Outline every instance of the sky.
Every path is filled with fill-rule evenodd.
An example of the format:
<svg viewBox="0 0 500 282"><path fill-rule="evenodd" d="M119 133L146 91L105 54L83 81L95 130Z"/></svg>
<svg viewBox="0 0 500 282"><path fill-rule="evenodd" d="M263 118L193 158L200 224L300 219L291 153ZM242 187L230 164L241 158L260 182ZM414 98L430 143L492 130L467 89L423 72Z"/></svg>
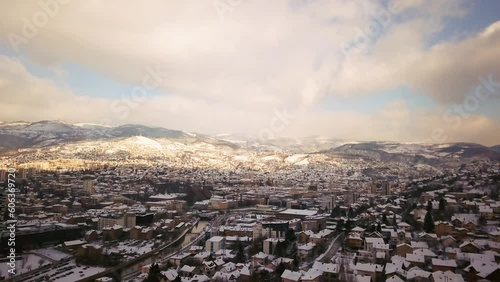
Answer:
<svg viewBox="0 0 500 282"><path fill-rule="evenodd" d="M446 143L451 142L473 142L489 145L500 144L500 2L491 0L466 1L440 0L384 0L380 1L320 0L265 1L255 0L163 1L92 0L86 1L56 0L22 1L0 2L0 121L19 121L59 120L71 123L96 123L108 125L141 124L208 134L237 133L267 138L321 136L353 140Z"/></svg>

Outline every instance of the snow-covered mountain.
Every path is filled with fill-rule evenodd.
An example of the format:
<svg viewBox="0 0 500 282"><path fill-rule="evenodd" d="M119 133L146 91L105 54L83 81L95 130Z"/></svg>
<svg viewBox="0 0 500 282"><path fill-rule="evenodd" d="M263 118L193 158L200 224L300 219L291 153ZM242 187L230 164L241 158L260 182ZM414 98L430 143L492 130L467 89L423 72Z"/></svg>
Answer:
<svg viewBox="0 0 500 282"><path fill-rule="evenodd" d="M105 139L135 136L142 136L162 138L170 138L188 136L181 131L172 130L156 127L149 127L141 125L125 125L114 127L96 124L83 123L75 124L71 124L59 121L40 121L31 123L25 122L4 122L0 123L0 151L4 151L23 148L43 147L85 140Z"/></svg>
<svg viewBox="0 0 500 282"><path fill-rule="evenodd" d="M456 143L438 144L416 143L377 142L364 142L353 144L346 144L329 150L332 152L338 152L355 155L370 157L382 161L396 161L403 162L407 161L416 162L428 162L431 160L439 160L447 158L462 159L477 158L500 159L500 152L494 150L485 146L473 143Z"/></svg>
<svg viewBox="0 0 500 282"><path fill-rule="evenodd" d="M338 159L361 159L370 162L429 165L436 167L445 162L457 162L476 158L489 159L500 159L500 153L493 148L471 143L430 144L418 143L376 142L350 142L326 137L294 138L282 138L263 140L254 137L243 135L221 134L212 136L141 125L125 125L114 127L95 124L71 124L59 121L42 121L33 123L21 122L0 122L0 157L8 155L15 162L35 162L39 160L49 160L60 159L90 161L98 160L121 163L142 161L147 162L162 162L173 166L181 164L186 167L211 167L221 169L272 169L293 168L338 163Z"/></svg>

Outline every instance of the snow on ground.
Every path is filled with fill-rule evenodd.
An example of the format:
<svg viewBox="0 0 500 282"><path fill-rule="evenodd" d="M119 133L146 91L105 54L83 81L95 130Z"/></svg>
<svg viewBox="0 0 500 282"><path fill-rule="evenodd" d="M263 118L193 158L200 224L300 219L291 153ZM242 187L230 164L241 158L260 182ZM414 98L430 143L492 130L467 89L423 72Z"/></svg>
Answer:
<svg viewBox="0 0 500 282"><path fill-rule="evenodd" d="M121 242L116 246L111 247L106 249L106 252L111 253L116 252L124 254L127 254L134 257L140 255L150 252L154 247L154 243L153 242L145 241L144 242L138 241L124 241L122 242Z"/></svg>
<svg viewBox="0 0 500 282"><path fill-rule="evenodd" d="M48 248L44 249L38 249L30 251L31 253L40 254L47 257L52 259L58 261L65 258L69 257L69 255L53 248Z"/></svg>
<svg viewBox="0 0 500 282"><path fill-rule="evenodd" d="M34 270L38 268L42 265L46 265L51 263L48 260L36 255L32 254L23 254L21 260L16 260L16 275L28 272L32 270ZM7 264L8 263L1 263L0 265L0 269L1 275L8 277L7 275L10 268ZM42 264L39 263L42 262Z"/></svg>
<svg viewBox="0 0 500 282"><path fill-rule="evenodd" d="M160 150L164 147L161 144L156 141L152 140L152 139L141 136L134 136L118 142L118 145L121 145L127 147L132 147L136 146L147 147Z"/></svg>
<svg viewBox="0 0 500 282"><path fill-rule="evenodd" d="M248 161L249 157L248 156L240 155L236 155L238 156L234 156L233 159L236 161Z"/></svg>
<svg viewBox="0 0 500 282"><path fill-rule="evenodd" d="M307 165L309 164L309 160L306 158L300 161L295 163L294 165Z"/></svg>
<svg viewBox="0 0 500 282"><path fill-rule="evenodd" d="M69 261L61 264L54 268L48 267L39 272L35 275L30 277L25 280L26 282L39 281L42 277L47 277L48 281L55 282L70 282L77 281L89 276L96 274L105 270L105 268L99 267L92 267L81 265L78 267L74 259Z"/></svg>
<svg viewBox="0 0 500 282"><path fill-rule="evenodd" d="M266 161L270 161L274 160L281 161L281 158L280 157L276 155L271 155L273 156L268 156L262 157L262 160Z"/></svg>
<svg viewBox="0 0 500 282"><path fill-rule="evenodd" d="M292 163L294 163L308 156L307 154L297 154L290 156L285 159L285 161Z"/></svg>

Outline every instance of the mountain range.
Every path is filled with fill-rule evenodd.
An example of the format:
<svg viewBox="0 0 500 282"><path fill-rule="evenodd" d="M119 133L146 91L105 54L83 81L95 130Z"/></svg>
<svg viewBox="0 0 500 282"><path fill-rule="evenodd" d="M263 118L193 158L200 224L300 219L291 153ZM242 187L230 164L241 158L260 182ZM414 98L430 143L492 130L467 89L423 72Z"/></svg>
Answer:
<svg viewBox="0 0 500 282"><path fill-rule="evenodd" d="M218 158L218 154L238 163L254 159L253 163L266 163L274 160L287 164L291 163L308 164L312 155L315 158L328 156L332 154L365 158L385 162L436 164L444 160L479 159L500 159L500 145L489 147L472 143L458 143L436 144L385 142L355 142L323 137L314 137L298 139L286 138L263 140L249 136L228 134L212 135L197 134L163 128L129 124L115 127L89 123L71 124L60 121L21 122L0 122L0 155L27 154L35 152L39 154L57 153L69 158L108 158L117 154L126 154L128 158L141 157L158 158L163 157L168 158L172 157L184 159L188 157L193 162L202 158Z"/></svg>

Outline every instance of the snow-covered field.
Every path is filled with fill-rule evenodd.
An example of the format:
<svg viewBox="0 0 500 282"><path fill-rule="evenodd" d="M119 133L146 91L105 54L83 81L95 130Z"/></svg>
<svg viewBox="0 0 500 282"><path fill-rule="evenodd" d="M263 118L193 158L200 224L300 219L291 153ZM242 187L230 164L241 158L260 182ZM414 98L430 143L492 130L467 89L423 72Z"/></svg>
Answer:
<svg viewBox="0 0 500 282"><path fill-rule="evenodd" d="M48 281L57 282L72 282L77 281L89 276L96 274L105 270L105 268L99 267L92 267L81 265L78 267L74 259L59 265L55 268L47 268L33 276L30 277L25 280L26 282L31 281L36 281L41 278L48 277Z"/></svg>
<svg viewBox="0 0 500 282"><path fill-rule="evenodd" d="M32 270L34 270L40 267L40 266L50 264L48 260L36 255L32 254L24 254L26 255L22 255L22 259L16 261L16 275L28 272ZM2 276L9 277L8 274L8 270L11 268L6 264L8 263L1 263L0 266L0 271Z"/></svg>
<svg viewBox="0 0 500 282"><path fill-rule="evenodd" d="M69 257L69 255L65 253L60 251L53 248L48 248L44 249L38 249L30 251L32 253L39 254L54 260L57 261Z"/></svg>

